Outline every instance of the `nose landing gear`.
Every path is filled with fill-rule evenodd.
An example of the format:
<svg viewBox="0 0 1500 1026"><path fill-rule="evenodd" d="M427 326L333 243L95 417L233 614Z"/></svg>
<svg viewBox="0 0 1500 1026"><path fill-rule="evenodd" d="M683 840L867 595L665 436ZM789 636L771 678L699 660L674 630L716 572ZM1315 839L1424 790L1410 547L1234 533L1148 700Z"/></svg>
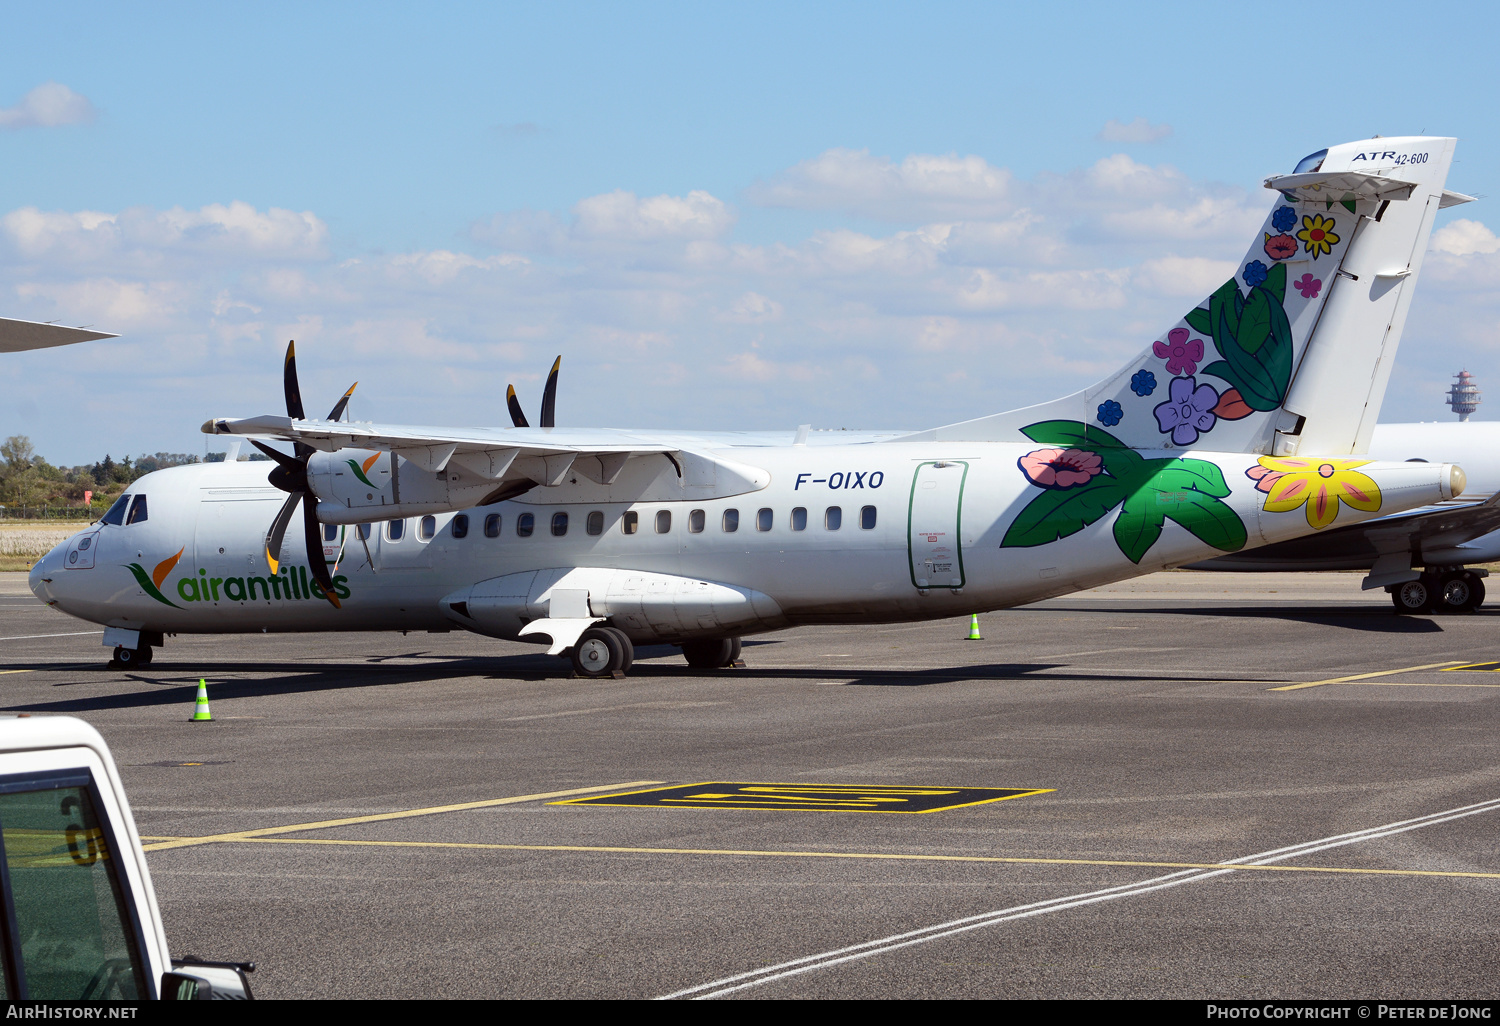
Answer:
<svg viewBox="0 0 1500 1026"><path fill-rule="evenodd" d="M142 644L134 649L118 646L113 650L112 657L108 665L112 669L128 669L150 664L153 656L153 647L148 644Z"/></svg>

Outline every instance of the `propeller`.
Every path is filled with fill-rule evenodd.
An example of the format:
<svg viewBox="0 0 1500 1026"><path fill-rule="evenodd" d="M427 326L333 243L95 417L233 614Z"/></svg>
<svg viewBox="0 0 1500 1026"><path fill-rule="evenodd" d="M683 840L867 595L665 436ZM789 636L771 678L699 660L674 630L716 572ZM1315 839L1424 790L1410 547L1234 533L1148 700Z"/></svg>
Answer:
<svg viewBox="0 0 1500 1026"><path fill-rule="evenodd" d="M541 407L539 426L545 428L555 427L556 394L561 358L559 354L550 370L544 390ZM507 385L507 406L514 426L524 428L530 426L518 399L513 385Z"/></svg>
<svg viewBox="0 0 1500 1026"><path fill-rule="evenodd" d="M302 503L305 541L310 571L335 609L341 607L322 551L321 524L316 515L316 498L307 479L307 463L316 449L300 441L294 441L294 452L291 456L251 438L250 443L277 463L267 477L271 485L289 494L273 522L266 541L266 560L272 576L279 572L278 554L298 502ZM297 377L293 342L289 342L285 360L283 380L288 416L294 420L306 420ZM328 420L337 421L343 414L358 382L344 393L329 415Z"/></svg>

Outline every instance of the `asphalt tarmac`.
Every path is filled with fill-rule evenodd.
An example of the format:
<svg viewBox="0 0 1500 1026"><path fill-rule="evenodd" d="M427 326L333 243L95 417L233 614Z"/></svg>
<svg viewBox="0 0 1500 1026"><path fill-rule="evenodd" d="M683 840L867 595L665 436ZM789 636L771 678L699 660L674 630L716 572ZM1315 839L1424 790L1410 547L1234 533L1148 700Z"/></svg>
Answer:
<svg viewBox="0 0 1500 1026"><path fill-rule="evenodd" d="M983 641L965 641L968 622L794 630L747 640L744 669L693 672L673 649L642 649L627 680L579 681L538 649L459 633L176 637L142 670L107 671L97 629L37 604L20 574L0 574L0 707L80 715L109 739L137 812L174 954L258 961L255 990L268 997L864 997L1496 998L1500 918L1500 672L1445 667L1500 660L1500 607L1465 616L1396 617L1384 592L1360 593L1358 574L1240 575L1176 572L982 617ZM673 807L553 803L671 785L680 787ZM994 788L1021 796L943 809L956 788ZM189 723L198 678L208 679L214 723ZM918 802L940 807L920 814L855 811ZM787 808L723 807L748 796Z"/></svg>

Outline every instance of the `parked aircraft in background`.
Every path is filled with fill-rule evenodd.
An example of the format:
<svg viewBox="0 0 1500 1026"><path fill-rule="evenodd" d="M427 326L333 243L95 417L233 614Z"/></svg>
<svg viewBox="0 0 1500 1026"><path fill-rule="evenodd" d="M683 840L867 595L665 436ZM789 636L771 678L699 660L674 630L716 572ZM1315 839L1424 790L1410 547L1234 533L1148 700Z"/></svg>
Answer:
<svg viewBox="0 0 1500 1026"><path fill-rule="evenodd" d="M17 352L58 346L119 336L111 333L95 331L90 328L69 327L52 323L0 318L0 352Z"/></svg>
<svg viewBox="0 0 1500 1026"><path fill-rule="evenodd" d="M30 585L41 600L105 626L117 663L145 662L169 632L463 629L507 639L545 638L584 677L624 672L638 642L678 643L692 666L719 667L734 661L741 636L801 624L924 620L1013 606L1203 559L1311 535L1451 499L1465 491L1464 473L1453 464L1371 460L1367 452L1437 209L1468 198L1443 191L1456 140L1410 137L1364 140L1320 151L1266 184L1276 198L1235 275L1105 381L1051 402L911 434L646 432L553 427L549 400L540 427L480 428L417 427L345 421L343 400L324 420L305 417L290 345L283 374L287 415L208 421L205 433L291 442L291 455L256 441L278 463L193 465L146 475L96 524L36 563ZM287 543L284 533L301 505L303 541Z"/></svg>

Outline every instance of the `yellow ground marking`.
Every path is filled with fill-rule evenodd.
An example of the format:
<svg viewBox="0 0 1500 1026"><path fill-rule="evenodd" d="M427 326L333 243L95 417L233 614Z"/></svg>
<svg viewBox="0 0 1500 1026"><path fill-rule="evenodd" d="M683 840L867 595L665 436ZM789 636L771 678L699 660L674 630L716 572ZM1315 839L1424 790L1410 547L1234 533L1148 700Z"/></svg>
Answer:
<svg viewBox="0 0 1500 1026"><path fill-rule="evenodd" d="M1500 662L1491 660L1464 664L1456 666L1449 667L1443 672L1475 670L1482 672L1495 672L1500 671Z"/></svg>
<svg viewBox="0 0 1500 1026"><path fill-rule="evenodd" d="M1331 684L1348 683L1373 678L1453 666L1463 660L1450 660L1444 662L1414 666L1397 669L1352 675L1311 682L1294 684L1270 688L1269 691L1292 691Z"/></svg>
<svg viewBox="0 0 1500 1026"><path fill-rule="evenodd" d="M614 784L548 792L409 810L208 835L172 839L143 845L145 851L156 851L210 843L259 839L268 835L344 826L461 811L613 790L663 783L659 781L634 781Z"/></svg>
<svg viewBox="0 0 1500 1026"><path fill-rule="evenodd" d="M1115 860L855 852L739 849L706 849L606 846L505 844L499 843L295 838L223 835L231 840L258 843L456 849L480 850L667 855L790 857L796 858L1088 866L1164 869L1226 869L1238 871L1499 879L1500 872L1437 871L1336 867Z"/></svg>
<svg viewBox="0 0 1500 1026"><path fill-rule="evenodd" d="M0 670L0 674L13 674L25 672L34 672L34 668L26 668L22 669L10 669Z"/></svg>

